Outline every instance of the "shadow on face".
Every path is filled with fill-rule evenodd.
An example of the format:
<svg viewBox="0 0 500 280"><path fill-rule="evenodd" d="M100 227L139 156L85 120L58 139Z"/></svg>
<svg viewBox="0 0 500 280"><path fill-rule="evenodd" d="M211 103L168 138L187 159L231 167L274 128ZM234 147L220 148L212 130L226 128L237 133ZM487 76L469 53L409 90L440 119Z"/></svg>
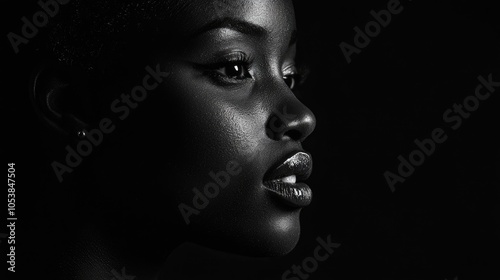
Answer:
<svg viewBox="0 0 500 280"><path fill-rule="evenodd" d="M121 225L131 232L124 239L133 239L147 231L152 243L158 242L173 231L182 232L192 241L217 249L258 256L284 255L293 249L300 235L300 212L310 201L310 188L302 182L310 175L312 163L301 144L315 128L315 116L295 95L300 81L300 73L295 61L297 36L292 1L238 1L206 0L203 4L164 2L177 7L176 12L160 15L164 10L155 5L157 18L146 18L141 26L131 18L130 30L113 30L105 37L105 28L88 34L100 34L99 40L114 48L102 49L98 56L84 60L107 62L91 66L91 71L78 71L78 56L68 60L69 53L59 52L74 66L68 67L48 62L38 71L33 83L33 99L41 120L55 133L50 135L63 140L52 146L55 152L52 167L57 181L81 186L70 190L79 194L76 199L95 206L87 212L105 233L112 236ZM94 28L80 24L62 31L87 30ZM146 26L142 33L132 27ZM165 35L164 29L176 31ZM141 229L133 227L140 221ZM85 52L90 58L96 53ZM84 50L73 45L73 50ZM59 44L72 40L61 40Z"/></svg>

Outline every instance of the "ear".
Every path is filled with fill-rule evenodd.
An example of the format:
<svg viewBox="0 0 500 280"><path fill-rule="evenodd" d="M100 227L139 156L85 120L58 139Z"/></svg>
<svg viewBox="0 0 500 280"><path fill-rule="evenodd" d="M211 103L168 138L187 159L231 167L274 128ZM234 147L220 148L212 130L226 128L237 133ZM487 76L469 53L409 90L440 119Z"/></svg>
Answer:
<svg viewBox="0 0 500 280"><path fill-rule="evenodd" d="M49 128L49 130L58 134L73 137L77 136L77 132L87 127L87 123L80 118L78 112L76 104L78 103L77 96L74 85L71 85L72 80L72 71L66 67L54 62L44 61L35 69L30 81L30 98L34 107L36 114L43 124Z"/></svg>

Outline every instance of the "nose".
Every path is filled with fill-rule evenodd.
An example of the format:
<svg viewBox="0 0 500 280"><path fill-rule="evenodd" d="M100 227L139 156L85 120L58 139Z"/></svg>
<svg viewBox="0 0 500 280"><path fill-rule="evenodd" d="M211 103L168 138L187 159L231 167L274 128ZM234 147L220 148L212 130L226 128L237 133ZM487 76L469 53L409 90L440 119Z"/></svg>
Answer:
<svg viewBox="0 0 500 280"><path fill-rule="evenodd" d="M266 127L266 132L268 137L274 140L285 140L289 139L300 142L306 139L313 131L316 125L316 119L312 111L308 108L294 96L292 96L281 102L274 108L268 119Z"/></svg>

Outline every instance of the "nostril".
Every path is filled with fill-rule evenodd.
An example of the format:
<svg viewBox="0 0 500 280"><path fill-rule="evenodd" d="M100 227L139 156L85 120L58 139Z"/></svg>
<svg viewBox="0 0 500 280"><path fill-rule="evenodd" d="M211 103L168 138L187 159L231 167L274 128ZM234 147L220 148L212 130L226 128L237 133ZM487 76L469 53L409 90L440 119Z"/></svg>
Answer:
<svg viewBox="0 0 500 280"><path fill-rule="evenodd" d="M286 125L280 118L275 115L273 115L269 120L267 125L266 128L266 133L268 137L274 140L280 140L282 136L286 129Z"/></svg>

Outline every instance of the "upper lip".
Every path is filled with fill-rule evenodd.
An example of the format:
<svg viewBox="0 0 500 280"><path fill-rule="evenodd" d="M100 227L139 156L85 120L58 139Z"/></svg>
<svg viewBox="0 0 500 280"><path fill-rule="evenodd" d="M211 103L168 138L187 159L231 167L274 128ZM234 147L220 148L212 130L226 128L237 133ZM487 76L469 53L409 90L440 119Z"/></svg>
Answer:
<svg viewBox="0 0 500 280"><path fill-rule="evenodd" d="M286 177L291 175L295 175L298 181L302 181L307 179L310 175L312 171L312 158L310 154L306 152L302 151L295 151L282 159L272 168L266 173L264 177L264 181L269 181L278 179Z"/></svg>

